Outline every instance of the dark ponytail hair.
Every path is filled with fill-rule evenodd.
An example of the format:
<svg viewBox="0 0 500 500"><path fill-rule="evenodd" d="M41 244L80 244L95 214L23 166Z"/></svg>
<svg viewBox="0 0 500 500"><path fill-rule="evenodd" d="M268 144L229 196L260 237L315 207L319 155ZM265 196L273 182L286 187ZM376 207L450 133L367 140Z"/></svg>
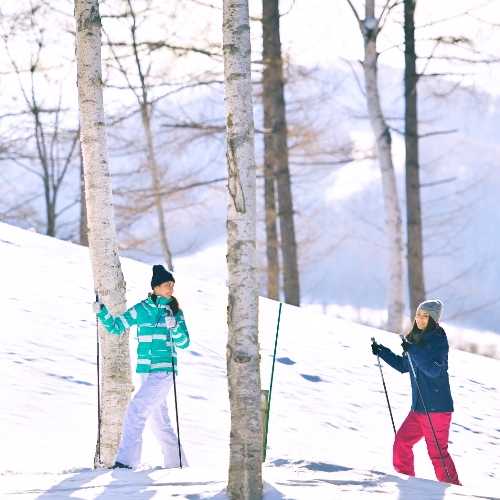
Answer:
<svg viewBox="0 0 500 500"><path fill-rule="evenodd" d="M179 312L180 308L180 307L179 303L176 297L172 296L171 295L171 300L168 304L168 306L172 312L173 316L174 316ZM157 296L154 292L149 294L152 298L155 304L156 304L158 296Z"/></svg>
<svg viewBox="0 0 500 500"><path fill-rule="evenodd" d="M423 331L419 329L417 325L415 319L411 328L406 336L406 340L410 342L415 342L420 348L422 336L425 333L435 330L438 327L435 321L430 315L427 327Z"/></svg>
<svg viewBox="0 0 500 500"><path fill-rule="evenodd" d="M170 308L172 312L173 316L174 316L179 312L180 308L179 302L178 301L176 297L172 296L171 299L172 299L170 303L168 305Z"/></svg>

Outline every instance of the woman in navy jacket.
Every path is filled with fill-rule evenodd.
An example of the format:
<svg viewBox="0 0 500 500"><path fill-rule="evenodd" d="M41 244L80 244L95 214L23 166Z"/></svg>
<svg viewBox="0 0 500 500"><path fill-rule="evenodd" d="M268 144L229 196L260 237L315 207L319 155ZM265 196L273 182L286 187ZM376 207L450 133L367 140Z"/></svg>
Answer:
<svg viewBox="0 0 500 500"><path fill-rule="evenodd" d="M453 461L448 452L448 440L452 414L454 410L448 375L448 358L449 346L445 331L439 325L443 304L438 300L428 300L419 305L413 325L402 345L404 351L402 356L395 355L390 349L374 342L372 346L372 352L401 373L409 372L412 390L412 405L409 414L396 434L393 451L393 465L397 472L415 477L413 446L424 437L428 452L434 467L437 479L443 482L448 482L448 477L431 428L409 363L408 354L411 359L419 387L434 428L441 452L452 484L461 485Z"/></svg>

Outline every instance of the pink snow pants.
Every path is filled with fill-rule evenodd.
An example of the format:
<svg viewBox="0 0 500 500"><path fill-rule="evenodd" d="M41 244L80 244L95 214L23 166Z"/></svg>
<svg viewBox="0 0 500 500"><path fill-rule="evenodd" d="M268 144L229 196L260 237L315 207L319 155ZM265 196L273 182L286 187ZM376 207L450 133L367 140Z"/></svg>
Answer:
<svg viewBox="0 0 500 500"><path fill-rule="evenodd" d="M415 476L413 446L424 437L425 439L429 456L433 464L437 479L442 482L448 482L447 475L426 414L424 413L418 413L411 410L396 435L393 450L393 464L396 471L409 476ZM461 485L452 459L448 452L448 440L452 414L449 412L441 413L429 413L432 422L445 464L450 476L452 484Z"/></svg>

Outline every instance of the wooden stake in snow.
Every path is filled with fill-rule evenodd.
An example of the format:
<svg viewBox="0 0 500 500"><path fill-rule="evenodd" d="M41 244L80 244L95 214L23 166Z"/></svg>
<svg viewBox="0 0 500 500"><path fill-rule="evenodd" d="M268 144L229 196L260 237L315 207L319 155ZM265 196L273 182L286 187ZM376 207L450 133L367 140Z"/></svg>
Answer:
<svg viewBox="0 0 500 500"><path fill-rule="evenodd" d="M225 101L227 125L228 199L227 231L228 249L227 255L229 286L227 364L231 419L229 476L227 492L231 499L260 500L262 496L262 431L259 345L258 340L258 269L256 247L256 174L250 58L251 52L248 0L223 0L223 42L225 85Z"/></svg>
<svg viewBox="0 0 500 500"><path fill-rule="evenodd" d="M112 198L111 182L102 90L101 55L101 23L98 0L75 0L77 76L82 148L89 235L89 245L95 288L113 316L121 314L126 309L125 284L118 255ZM112 335L106 332L101 325L99 329L100 336L102 368L101 427L100 445L102 458L105 466L112 465L118 450L124 413L129 402L132 390L130 356L127 334L119 335ZM98 467L98 458L96 453L95 466Z"/></svg>

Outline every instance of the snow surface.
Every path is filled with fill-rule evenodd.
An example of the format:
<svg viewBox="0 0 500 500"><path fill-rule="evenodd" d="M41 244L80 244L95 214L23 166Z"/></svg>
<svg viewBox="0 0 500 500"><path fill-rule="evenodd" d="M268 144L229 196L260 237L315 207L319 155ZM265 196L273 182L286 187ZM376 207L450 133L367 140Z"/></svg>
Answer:
<svg viewBox="0 0 500 500"><path fill-rule="evenodd" d="M160 451L151 432L146 429L142 464L137 471L92 470L97 428L96 353L95 317L90 306L93 299L93 282L87 248L0 223L1 402L0 498L29 499L95 499L126 498L227 499L224 490L227 477L229 416L225 362L227 288L176 273L176 294L185 313L192 340L189 350L179 353L180 371L178 384L181 437L191 468L170 470L160 469ZM374 496L390 500L481 498L500 498L500 397L500 361L454 350L450 351L450 372L455 408L450 437L450 450L464 488L436 482L423 442L415 447L417 479L394 473L391 462L393 434L376 360L370 350L370 337L398 351L400 342L395 335L286 304L283 308L272 399L267 459L264 469L265 500L290 499L362 499ZM263 388L268 388L279 304L261 298L260 327ZM408 376L382 366L397 427L409 411L410 399ZM149 288L150 266L128 259L122 259L129 306L144 298ZM135 332L131 331L131 348L135 351Z"/></svg>

